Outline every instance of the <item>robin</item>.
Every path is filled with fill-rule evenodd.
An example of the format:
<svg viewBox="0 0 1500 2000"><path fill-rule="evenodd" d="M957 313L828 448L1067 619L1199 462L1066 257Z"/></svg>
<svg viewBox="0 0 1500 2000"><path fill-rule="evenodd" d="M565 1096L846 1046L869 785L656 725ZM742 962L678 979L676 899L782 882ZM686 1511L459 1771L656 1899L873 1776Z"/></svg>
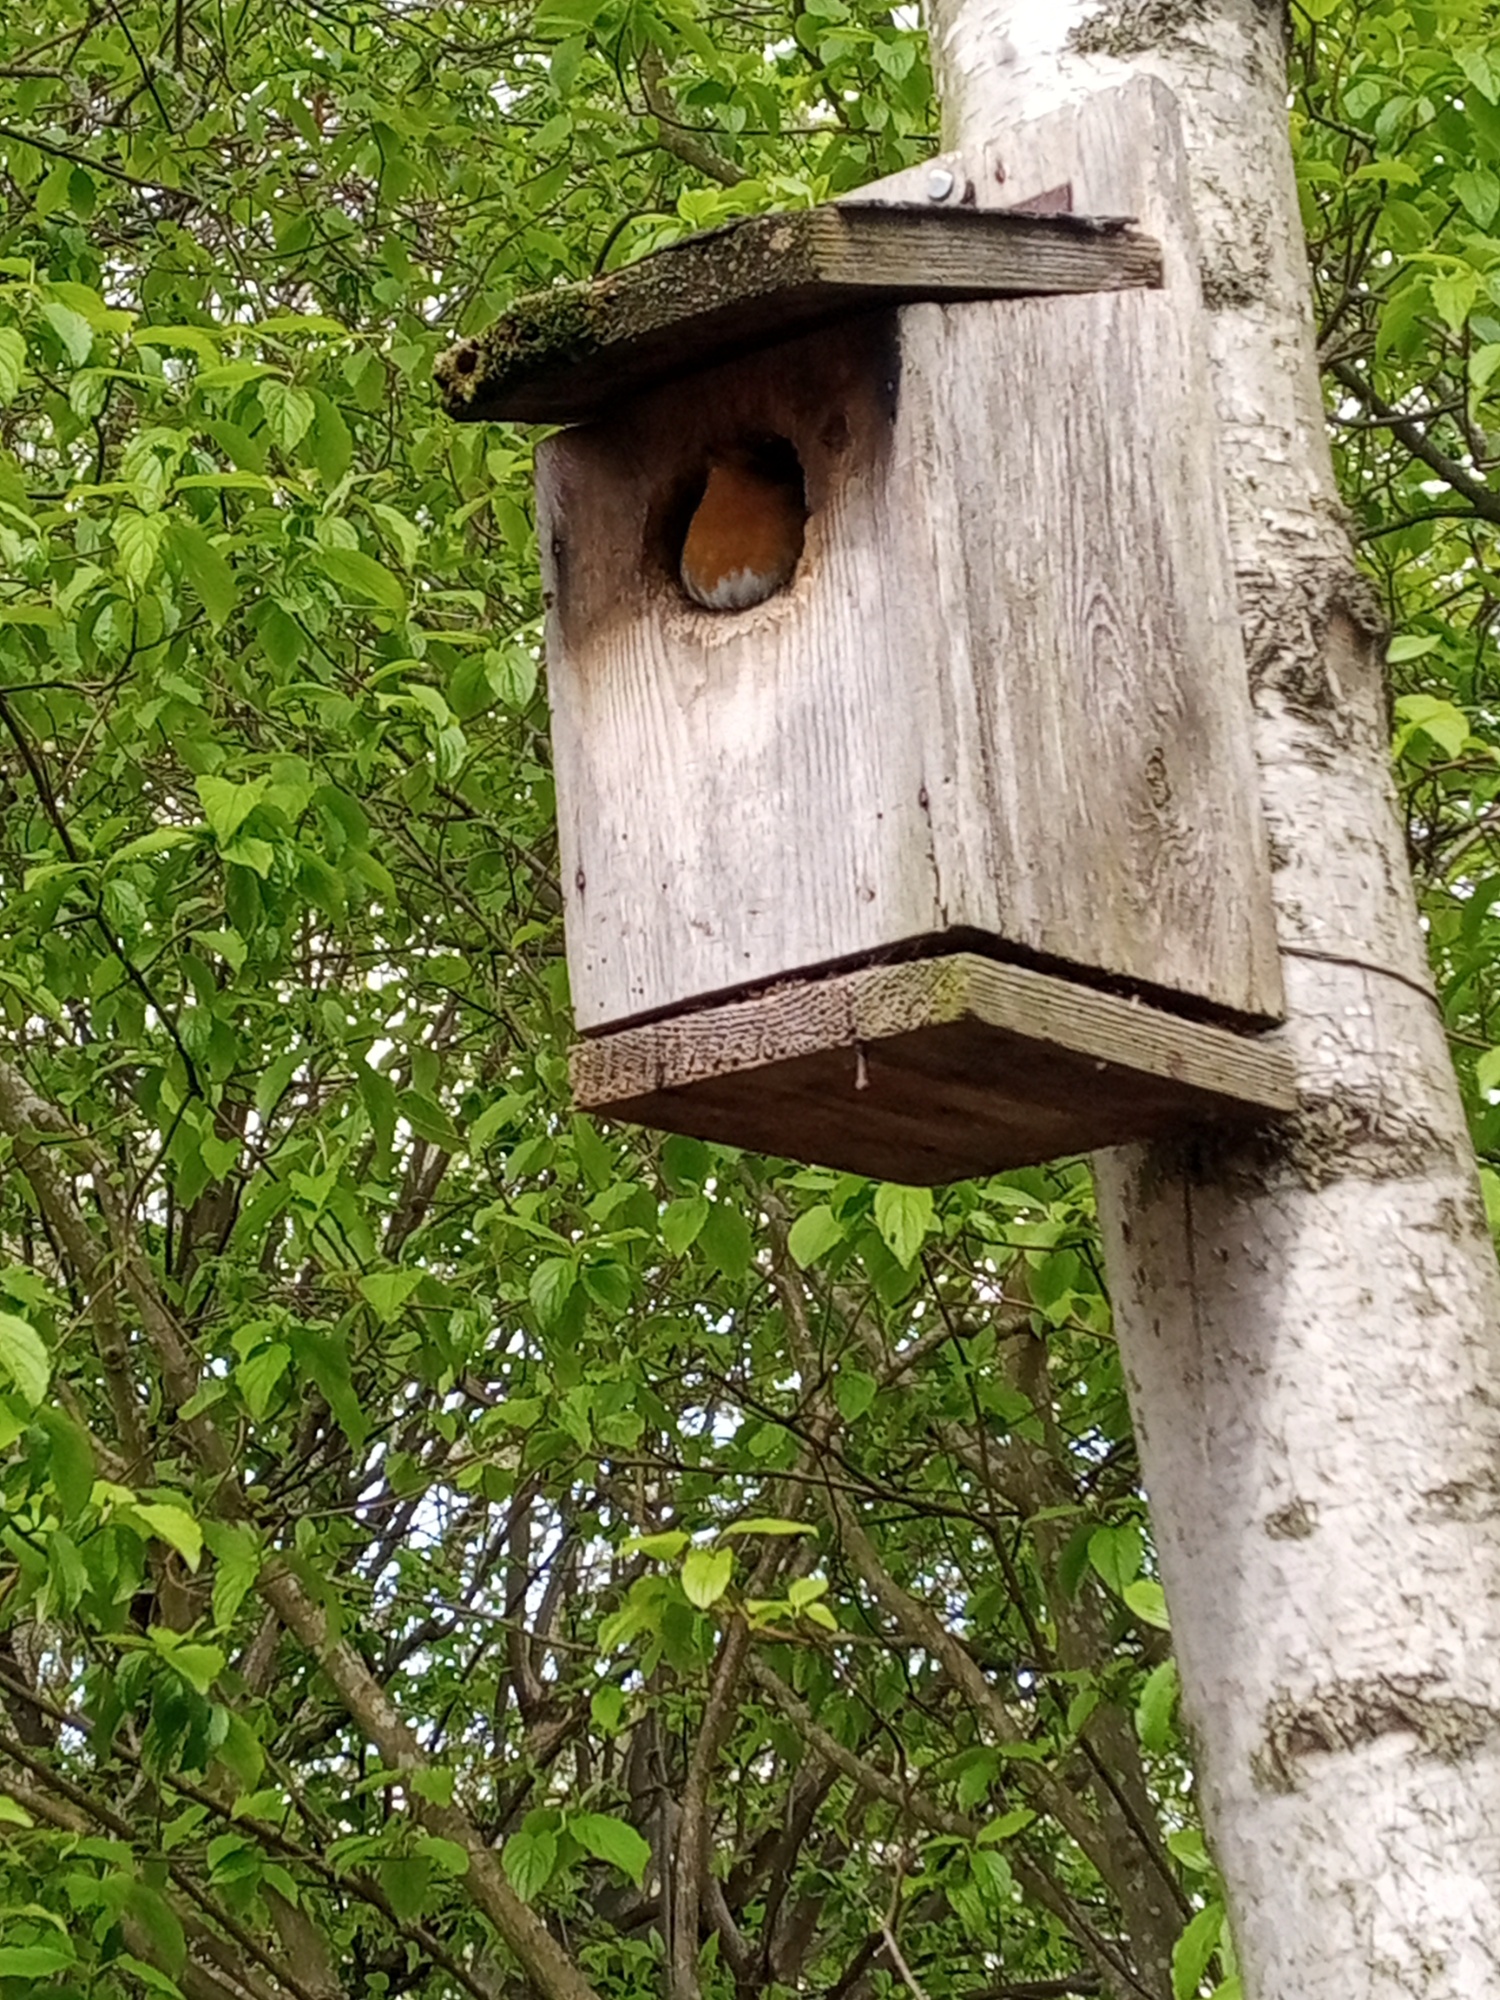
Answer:
<svg viewBox="0 0 1500 2000"><path fill-rule="evenodd" d="M791 446L779 439L709 451L706 485L687 530L679 565L683 588L696 603L711 610L739 610L762 602L789 583L802 554L807 513L801 467Z"/></svg>

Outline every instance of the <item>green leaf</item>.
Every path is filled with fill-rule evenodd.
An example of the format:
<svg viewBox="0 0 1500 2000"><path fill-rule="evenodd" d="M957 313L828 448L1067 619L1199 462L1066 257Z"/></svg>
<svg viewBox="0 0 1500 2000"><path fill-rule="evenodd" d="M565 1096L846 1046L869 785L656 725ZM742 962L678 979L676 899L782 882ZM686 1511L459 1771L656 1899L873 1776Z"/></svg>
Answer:
<svg viewBox="0 0 1500 2000"><path fill-rule="evenodd" d="M369 1424L353 1384L348 1351L342 1339L324 1335L307 1326L293 1329L291 1342L295 1361L302 1374L320 1390L354 1451L362 1453L369 1431Z"/></svg>
<svg viewBox="0 0 1500 2000"><path fill-rule="evenodd" d="M571 1815L566 1822L568 1833L593 1857L619 1869L640 1888L651 1858L650 1846L635 1829L620 1819L598 1812Z"/></svg>
<svg viewBox="0 0 1500 2000"><path fill-rule="evenodd" d="M668 1205L661 1217L662 1238L672 1256L682 1256L698 1237L707 1221L711 1206L707 1198L700 1195L676 1199Z"/></svg>
<svg viewBox="0 0 1500 2000"><path fill-rule="evenodd" d="M425 1832L418 1835L415 1842L415 1848L451 1878L459 1878L468 1873L471 1858L465 1848L457 1842Z"/></svg>
<svg viewBox="0 0 1500 2000"><path fill-rule="evenodd" d="M17 1946L0 1946L0 1978L45 1978L69 1969L78 1962L71 1944L49 1942Z"/></svg>
<svg viewBox="0 0 1500 2000"><path fill-rule="evenodd" d="M204 1530L205 1540L215 1560L212 1611L214 1625L221 1630L230 1627L240 1606L256 1584L261 1567L262 1555L259 1539L251 1527L235 1524L208 1523Z"/></svg>
<svg viewBox="0 0 1500 2000"><path fill-rule="evenodd" d="M171 1664L189 1683L199 1695L207 1696L226 1665L226 1656L219 1647L206 1644L186 1643L172 1647L167 1655Z"/></svg>
<svg viewBox="0 0 1500 2000"><path fill-rule="evenodd" d="M398 548L404 565L410 567L416 562L422 546L422 529L399 510L379 501L367 499L365 503L370 513Z"/></svg>
<svg viewBox="0 0 1500 2000"><path fill-rule="evenodd" d="M555 1868L557 1857L557 1839L555 1831L547 1828L528 1829L524 1827L508 1839L502 1852L502 1864L516 1894L529 1903L545 1887Z"/></svg>
<svg viewBox="0 0 1500 2000"><path fill-rule="evenodd" d="M963 1753L956 1761L957 1795L960 1806L967 1811L979 1804L987 1795L998 1777L1000 1766L1000 1752L992 1746L979 1746Z"/></svg>
<svg viewBox="0 0 1500 2000"><path fill-rule="evenodd" d="M621 1730L626 1719L628 1708L627 1697L622 1689L611 1683L597 1688L591 1698L590 1713L593 1725L605 1735L615 1735Z"/></svg>
<svg viewBox="0 0 1500 2000"><path fill-rule="evenodd" d="M1405 634L1394 637L1387 647L1386 658L1389 663L1401 663L1425 656L1437 650L1441 642L1437 637L1429 635Z"/></svg>
<svg viewBox="0 0 1500 2000"><path fill-rule="evenodd" d="M1189 1871L1206 1874L1213 1872L1214 1864L1207 1850L1203 1835L1198 1828L1190 1827L1177 1830L1167 1836L1167 1848L1174 1858Z"/></svg>
<svg viewBox="0 0 1500 2000"><path fill-rule="evenodd" d="M874 1217L879 1233L898 1263L906 1267L913 1263L927 1237L936 1227L936 1209L931 1189L923 1187L905 1187L887 1183L877 1188L874 1203Z"/></svg>
<svg viewBox="0 0 1500 2000"><path fill-rule="evenodd" d="M1401 698L1396 705L1397 714L1415 730L1420 730L1450 759L1456 759L1462 754L1469 740L1471 728L1468 716L1453 704L1428 695L1410 695Z"/></svg>
<svg viewBox="0 0 1500 2000"><path fill-rule="evenodd" d="M15 327L3 326L0 330L0 402L8 402L15 396L24 377L27 354L25 339Z"/></svg>
<svg viewBox="0 0 1500 2000"><path fill-rule="evenodd" d="M525 646L513 645L500 652L486 654L484 662L488 684L496 699L516 710L524 710L529 704L535 692L538 680L538 662L535 654Z"/></svg>
<svg viewBox="0 0 1500 2000"><path fill-rule="evenodd" d="M329 548L317 550L312 560L348 595L358 601L371 603L404 618L407 611L406 591L399 578L381 562L359 550Z"/></svg>
<svg viewBox="0 0 1500 2000"><path fill-rule="evenodd" d="M247 818L261 803L267 787L264 780L239 783L218 777L205 776L197 779L196 788L208 825L221 846L228 844Z"/></svg>
<svg viewBox="0 0 1500 2000"><path fill-rule="evenodd" d="M414 1854L383 1859L379 1865L378 1874L380 1885L399 1921L410 1924L422 1915L430 1888L432 1869L430 1857Z"/></svg>
<svg viewBox="0 0 1500 2000"><path fill-rule="evenodd" d="M410 1772L408 1781L411 1789L416 1795L443 1806L452 1805L454 1796L455 1774L451 1768L444 1766L435 1766ZM467 1867L467 1857L461 1847L459 1853Z"/></svg>
<svg viewBox="0 0 1500 2000"><path fill-rule="evenodd" d="M1218 1944L1224 1921L1223 1906L1217 1902L1208 1904L1189 1921L1174 1947L1172 1957L1173 2000L1193 2000Z"/></svg>
<svg viewBox="0 0 1500 2000"><path fill-rule="evenodd" d="M258 1422L265 1417L277 1384L291 1363L291 1350L285 1342L271 1342L257 1349L238 1364L235 1370L235 1381L253 1418Z"/></svg>
<svg viewBox="0 0 1500 2000"><path fill-rule="evenodd" d="M279 603L263 600L255 609L254 624L261 645L272 664L290 674L300 663L306 643L301 625Z"/></svg>
<svg viewBox="0 0 1500 2000"><path fill-rule="evenodd" d="M835 1376L833 1387L835 1402L844 1421L851 1424L861 1418L875 1401L878 1385L872 1377L857 1369L841 1367Z"/></svg>
<svg viewBox="0 0 1500 2000"><path fill-rule="evenodd" d="M28 1323L15 1315L0 1310L0 1376L10 1381L30 1406L39 1405L46 1393L51 1375L51 1362L46 1347L40 1337Z"/></svg>
<svg viewBox="0 0 1500 2000"><path fill-rule="evenodd" d="M1089 1558L1091 1565L1109 1588L1120 1595L1140 1572L1143 1553L1142 1537L1138 1528L1130 1523L1116 1527L1102 1526L1094 1531L1089 1543Z"/></svg>
<svg viewBox="0 0 1500 2000"><path fill-rule="evenodd" d="M126 1900L126 1906L145 1932L157 1956L174 1977L183 1973L187 1959L186 1941L180 1920L161 1893L142 1880L131 1884Z"/></svg>
<svg viewBox="0 0 1500 2000"><path fill-rule="evenodd" d="M663 1142L661 1154L663 1172L669 1187L678 1194L689 1188L695 1191L701 1190L713 1172L713 1157L704 1142L682 1135L671 1135Z"/></svg>
<svg viewBox="0 0 1500 2000"><path fill-rule="evenodd" d="M736 1536L763 1535L776 1537L815 1536L818 1530L809 1524L786 1518L754 1516L727 1525L722 1531L722 1539Z"/></svg>
<svg viewBox="0 0 1500 2000"><path fill-rule="evenodd" d="M624 1545L625 1553L642 1553L655 1560L672 1561L690 1544L690 1538L685 1532L669 1530L650 1534L629 1537Z"/></svg>
<svg viewBox="0 0 1500 2000"><path fill-rule="evenodd" d="M1500 102L1500 64L1493 60L1481 49L1460 47L1455 53L1455 58L1467 79L1481 95L1491 103Z"/></svg>
<svg viewBox="0 0 1500 2000"><path fill-rule="evenodd" d="M403 1269L368 1274L359 1281L359 1289L383 1323L389 1323L397 1317L407 1301L422 1283L425 1275L422 1270Z"/></svg>
<svg viewBox="0 0 1500 2000"><path fill-rule="evenodd" d="M800 1268L808 1268L844 1240L845 1229L828 1204L819 1204L801 1213L788 1232L788 1250Z"/></svg>
<svg viewBox="0 0 1500 2000"><path fill-rule="evenodd" d="M187 351L206 366L217 365L220 349L213 329L193 325L150 325L134 327L130 341L137 348L161 347Z"/></svg>
<svg viewBox="0 0 1500 2000"><path fill-rule="evenodd" d="M41 312L57 333L73 366L78 369L85 366L91 355L95 332L85 317L66 304L53 300L43 304Z"/></svg>
<svg viewBox="0 0 1500 2000"><path fill-rule="evenodd" d="M256 1733L240 1713L231 1711L227 1715L227 1724L223 1741L218 1745L215 1754L218 1760L233 1777L242 1794L257 1785L264 1770L264 1752Z"/></svg>
<svg viewBox="0 0 1500 2000"><path fill-rule="evenodd" d="M1487 167L1477 167L1458 172L1453 177L1453 190L1469 216L1480 229L1488 230L1500 212L1500 176Z"/></svg>
<svg viewBox="0 0 1500 2000"><path fill-rule="evenodd" d="M88 1590L89 1577L76 1545L66 1531L59 1528L48 1537L47 1552L49 1576L56 1607L64 1611L73 1611Z"/></svg>
<svg viewBox="0 0 1500 2000"><path fill-rule="evenodd" d="M35 1821L29 1811L7 1795L0 1793L0 1824L8 1824L26 1828L34 1827Z"/></svg>
<svg viewBox="0 0 1500 2000"><path fill-rule="evenodd" d="M305 391L272 375L260 380L257 392L271 437L284 453L290 453L305 435L313 421L316 407L312 396Z"/></svg>
<svg viewBox="0 0 1500 2000"><path fill-rule="evenodd" d="M1441 272L1430 279L1429 287L1433 305L1450 330L1456 334L1461 332L1480 295L1480 273L1466 268Z"/></svg>
<svg viewBox="0 0 1500 2000"><path fill-rule="evenodd" d="M183 1506L167 1503L136 1502L130 1510L134 1518L147 1528L151 1535L166 1543L181 1555L190 1570L197 1571L203 1551L203 1533L197 1521Z"/></svg>
<svg viewBox="0 0 1500 2000"><path fill-rule="evenodd" d="M1168 1659L1154 1669L1144 1685L1136 1709L1136 1723L1138 1736L1143 1748L1150 1754L1161 1755L1169 1744L1171 1721L1178 1697L1178 1677L1175 1660Z"/></svg>
<svg viewBox="0 0 1500 2000"><path fill-rule="evenodd" d="M580 1273L581 1282L589 1297L612 1314L619 1315L627 1310L631 1302L632 1288L629 1273L625 1266L612 1259L591 1259L582 1266Z"/></svg>
<svg viewBox="0 0 1500 2000"><path fill-rule="evenodd" d="M183 575L195 591L215 628L222 627L234 610L238 593L234 572L216 546L196 524L180 514L173 518L169 531L169 545Z"/></svg>
<svg viewBox="0 0 1500 2000"><path fill-rule="evenodd" d="M555 1324L569 1301L577 1279L577 1268L570 1258L554 1257L544 1260L533 1272L529 1288L529 1295L539 1321L545 1327Z"/></svg>
<svg viewBox="0 0 1500 2000"><path fill-rule="evenodd" d="M1140 1579L1127 1585L1121 1593L1125 1602L1135 1616L1145 1623L1162 1630L1170 1630L1170 1623L1162 1585L1149 1579Z"/></svg>
<svg viewBox="0 0 1500 2000"><path fill-rule="evenodd" d="M128 842L108 857L106 867L110 869L151 858L195 842L201 835L190 828L162 827Z"/></svg>
<svg viewBox="0 0 1500 2000"><path fill-rule="evenodd" d="M689 1601L699 1609L708 1609L722 1597L730 1583L733 1571L733 1552L729 1549L694 1548L685 1556L681 1571L682 1586Z"/></svg>
<svg viewBox="0 0 1500 2000"><path fill-rule="evenodd" d="M120 572L136 591L142 588L155 568L168 524L165 515L127 511L116 517L111 530L112 538L118 551Z"/></svg>
<svg viewBox="0 0 1500 2000"><path fill-rule="evenodd" d="M312 459L325 484L330 487L337 485L352 464L354 452L352 436L340 410L323 391L313 391L314 414L308 440Z"/></svg>
<svg viewBox="0 0 1500 2000"><path fill-rule="evenodd" d="M149 1992L166 1996L166 2000L184 2000L182 1990L177 1983L159 1969L127 1953L121 1953L110 1961L112 1970L127 1972Z"/></svg>
<svg viewBox="0 0 1500 2000"><path fill-rule="evenodd" d="M699 1233L698 1241L709 1262L731 1281L741 1279L749 1269L752 1253L752 1239L748 1222L740 1211L726 1202L716 1201L712 1205Z"/></svg>

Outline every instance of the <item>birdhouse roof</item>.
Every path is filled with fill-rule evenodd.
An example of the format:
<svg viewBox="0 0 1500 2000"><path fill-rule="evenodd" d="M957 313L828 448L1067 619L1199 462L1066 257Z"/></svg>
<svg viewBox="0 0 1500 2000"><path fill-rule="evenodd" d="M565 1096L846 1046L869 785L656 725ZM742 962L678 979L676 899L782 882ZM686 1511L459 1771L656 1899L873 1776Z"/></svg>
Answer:
<svg viewBox="0 0 1500 2000"><path fill-rule="evenodd" d="M902 303L1104 291L1162 284L1161 248L1120 220L959 208L842 203L744 219L686 239L592 282L561 285L527 296L482 334L451 347L438 360L435 374L450 414L459 419L570 423L594 419L625 395L856 311Z"/></svg>

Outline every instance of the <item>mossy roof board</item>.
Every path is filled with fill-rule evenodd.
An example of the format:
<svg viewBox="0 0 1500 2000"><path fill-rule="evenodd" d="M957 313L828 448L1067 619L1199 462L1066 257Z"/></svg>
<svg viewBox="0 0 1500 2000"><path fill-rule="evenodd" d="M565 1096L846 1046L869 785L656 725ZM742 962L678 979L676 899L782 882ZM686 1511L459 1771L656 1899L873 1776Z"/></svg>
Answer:
<svg viewBox="0 0 1500 2000"><path fill-rule="evenodd" d="M456 419L570 423L596 418L625 395L857 311L916 301L1080 293L1161 285L1160 247L1119 221L961 209L840 204L742 220L671 246L593 282L553 287L525 298L480 336L460 342L441 355L435 372L449 412Z"/></svg>

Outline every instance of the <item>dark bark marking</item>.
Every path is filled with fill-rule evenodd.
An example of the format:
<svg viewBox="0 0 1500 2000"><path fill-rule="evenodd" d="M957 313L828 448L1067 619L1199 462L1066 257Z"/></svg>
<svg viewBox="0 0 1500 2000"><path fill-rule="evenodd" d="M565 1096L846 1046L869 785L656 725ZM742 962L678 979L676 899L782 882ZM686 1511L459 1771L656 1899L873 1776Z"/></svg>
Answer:
<svg viewBox="0 0 1500 2000"><path fill-rule="evenodd" d="M1351 1753L1387 1734L1414 1734L1423 1752L1456 1763L1472 1755L1500 1729L1500 1717L1492 1708L1457 1697L1428 1693L1439 1682L1436 1675L1392 1676L1329 1683L1300 1698L1284 1692L1268 1705L1262 1746L1254 1760L1255 1779L1263 1790L1285 1793L1296 1791L1298 1761L1313 1755Z"/></svg>
<svg viewBox="0 0 1500 2000"><path fill-rule="evenodd" d="M1068 33L1066 47L1076 54L1102 54L1124 59L1162 47L1183 38L1185 29L1207 21L1211 12L1209 0L1124 0L1124 4L1105 7Z"/></svg>

